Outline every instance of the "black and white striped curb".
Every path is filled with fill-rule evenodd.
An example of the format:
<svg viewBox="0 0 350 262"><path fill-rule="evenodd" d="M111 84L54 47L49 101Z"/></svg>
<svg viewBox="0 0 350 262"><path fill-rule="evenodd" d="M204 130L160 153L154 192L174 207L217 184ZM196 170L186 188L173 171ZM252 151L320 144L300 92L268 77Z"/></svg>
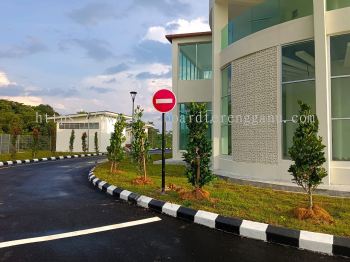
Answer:
<svg viewBox="0 0 350 262"><path fill-rule="evenodd" d="M88 178L91 183L100 190L116 198L124 200L141 207L148 208L167 215L196 223L207 227L225 231L240 236L285 245L330 255L336 255L350 257L350 238L340 237L327 234L298 230L289 229L263 223L256 222L229 217L225 217L218 214L200 210L196 210L171 203L158 200L142 195L137 194L111 185L95 176L93 172L95 168L92 168L88 174Z"/></svg>
<svg viewBox="0 0 350 262"><path fill-rule="evenodd" d="M101 156L106 154L104 153L94 153L92 154L79 154L63 156L52 157L42 158L31 159L11 161L0 162L0 167L5 166L19 165L24 164L40 162L58 160L75 158L79 158L95 156Z"/></svg>

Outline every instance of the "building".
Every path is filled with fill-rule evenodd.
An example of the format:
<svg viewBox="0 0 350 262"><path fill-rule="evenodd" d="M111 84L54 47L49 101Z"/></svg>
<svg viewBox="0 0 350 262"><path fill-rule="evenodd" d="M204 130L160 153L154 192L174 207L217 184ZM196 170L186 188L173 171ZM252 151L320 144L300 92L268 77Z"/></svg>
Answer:
<svg viewBox="0 0 350 262"><path fill-rule="evenodd" d="M174 35L168 35L167 39L172 43L173 61L173 88L179 102L173 112L173 156L179 160L186 145L187 128L185 124L178 121L186 112L186 102L205 102L214 120L208 133L212 139L213 147L213 168L216 173L234 177L268 180L291 181L291 177L287 170L291 163L288 153L295 127L294 116L298 114L298 99L308 103L317 114L320 122L320 134L324 139L327 162L325 166L330 175L325 179L324 184L350 184L350 6L350 1L344 0L211 0L209 4L209 17L211 32ZM215 119L226 115L232 118L214 122Z"/></svg>
<svg viewBox="0 0 350 262"><path fill-rule="evenodd" d="M47 119L57 122L56 151L61 152L65 152L69 151L69 140L73 129L75 132L75 137L73 149L74 152L82 152L82 142L81 138L84 132L86 132L88 136L87 143L89 152L95 152L95 145L94 141L95 133L97 133L99 150L101 152L107 152L107 148L110 143L110 139L111 135L114 130L114 125L119 114L113 112L103 111L101 112L95 112L52 117ZM129 123L132 118L129 116L124 116ZM129 142L130 138L126 137Z"/></svg>

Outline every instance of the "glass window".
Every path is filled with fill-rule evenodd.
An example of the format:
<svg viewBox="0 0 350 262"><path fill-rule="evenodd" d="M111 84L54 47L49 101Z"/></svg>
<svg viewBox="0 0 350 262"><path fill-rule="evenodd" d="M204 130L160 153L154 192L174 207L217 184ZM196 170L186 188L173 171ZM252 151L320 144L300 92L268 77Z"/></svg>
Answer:
<svg viewBox="0 0 350 262"><path fill-rule="evenodd" d="M350 161L350 105L349 101L350 95L350 34L344 35L331 37L331 84L332 118L332 148L333 160L340 161Z"/></svg>
<svg viewBox="0 0 350 262"><path fill-rule="evenodd" d="M85 123L60 123L59 125L59 129L88 129L90 125L90 129L99 129L99 123L89 123L91 124Z"/></svg>
<svg viewBox="0 0 350 262"><path fill-rule="evenodd" d="M231 138L232 134L232 128L231 123L228 122L228 118L231 114L231 81L232 69L230 64L229 66L222 70L222 77L221 100L221 114L222 118L221 125L221 142L220 149L222 155L232 155L232 142Z"/></svg>
<svg viewBox="0 0 350 262"><path fill-rule="evenodd" d="M229 17L234 17L222 31L221 34L221 47L225 48L229 45L249 35L272 26L303 17L308 16L313 14L313 0L263 0L258 4L253 5L249 8L245 8L243 12L237 13L240 11L235 9L229 10Z"/></svg>
<svg viewBox="0 0 350 262"><path fill-rule="evenodd" d="M313 113L316 113L316 105L315 82L314 78L315 74L314 43L312 40L307 42L299 43L283 47L282 50L282 118L283 122L282 127L282 149L283 158L289 158L288 151L292 144L292 140L296 126L292 121L294 115L298 115L299 109L298 100L302 101L311 106Z"/></svg>
<svg viewBox="0 0 350 262"><path fill-rule="evenodd" d="M189 104L190 103L182 103L180 104L179 105L179 148L181 150L186 150L186 149L188 142L188 137L189 131L186 122L186 118L188 110L187 108ZM206 103L208 116L209 126L207 135L210 140L212 136L211 133L211 125L210 120L211 122L212 116L211 103Z"/></svg>
<svg viewBox="0 0 350 262"><path fill-rule="evenodd" d="M212 79L212 43L196 43L194 44L179 45L179 80L191 80Z"/></svg>
<svg viewBox="0 0 350 262"><path fill-rule="evenodd" d="M327 10L332 10L348 7L350 6L350 1L348 0L327 0Z"/></svg>

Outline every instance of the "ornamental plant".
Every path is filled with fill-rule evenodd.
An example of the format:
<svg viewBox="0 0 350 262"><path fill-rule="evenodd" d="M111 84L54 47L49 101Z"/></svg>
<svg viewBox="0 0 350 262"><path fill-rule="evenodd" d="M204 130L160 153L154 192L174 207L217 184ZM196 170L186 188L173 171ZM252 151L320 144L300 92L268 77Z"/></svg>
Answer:
<svg viewBox="0 0 350 262"><path fill-rule="evenodd" d="M85 154L88 150L87 143L87 134L85 131L82 135L81 139L82 141L82 150Z"/></svg>
<svg viewBox="0 0 350 262"><path fill-rule="evenodd" d="M108 158L111 163L110 172L113 173L117 173L118 171L119 165L121 161L125 158L124 143L126 140L124 133L124 130L126 126L126 120L124 116L123 115L119 115L116 122L114 126L114 131L111 136L110 141L110 146L107 147L108 154Z"/></svg>
<svg viewBox="0 0 350 262"><path fill-rule="evenodd" d="M71 132L71 133L69 141L69 151L72 152L73 152L74 147L75 133L74 128Z"/></svg>
<svg viewBox="0 0 350 262"><path fill-rule="evenodd" d="M319 122L316 115L312 114L310 106L300 101L297 101L300 107L299 114L299 118L297 122L298 126L294 134L292 147L289 150L290 157L294 163L290 166L289 171L293 177L293 181L298 185L304 189L308 196L308 207L310 211L314 208L313 197L313 193L318 186L322 183L322 179L326 177L327 173L325 169L322 165L326 162L324 150L325 146L322 142L322 138L318 136Z"/></svg>
<svg viewBox="0 0 350 262"><path fill-rule="evenodd" d="M132 129L132 143L131 152L133 160L136 162L139 174L143 176L142 179L138 179L137 183L146 183L150 182L147 176L147 164L146 166L147 158L147 154L149 150L149 145L147 135L145 131L145 123L142 119L143 113L144 110L138 105L134 113L134 118L132 124L131 123Z"/></svg>
<svg viewBox="0 0 350 262"><path fill-rule="evenodd" d="M211 182L215 177L210 169L210 160L212 153L211 141L207 138L207 131L209 127L209 123L206 121L206 117L207 111L205 103L191 103L188 107L188 111L186 117L186 124L188 128L189 132L188 137L188 142L186 150L186 153L183 154L184 159L187 164L186 173L188 180L192 185L195 189L196 197L199 197L199 195L203 195L202 187L207 184Z"/></svg>
<svg viewBox="0 0 350 262"><path fill-rule="evenodd" d="M37 154L39 147L39 130L36 128L34 128L32 132L32 157L35 158Z"/></svg>
<svg viewBox="0 0 350 262"><path fill-rule="evenodd" d="M95 151L98 155L99 151L98 138L98 134L99 133L95 132L94 137L94 143Z"/></svg>

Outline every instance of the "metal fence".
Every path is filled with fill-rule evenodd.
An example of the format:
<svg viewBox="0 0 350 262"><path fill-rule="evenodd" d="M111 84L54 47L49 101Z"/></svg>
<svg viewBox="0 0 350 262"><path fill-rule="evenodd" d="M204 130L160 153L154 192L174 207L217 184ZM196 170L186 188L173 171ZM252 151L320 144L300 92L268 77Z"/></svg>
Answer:
<svg viewBox="0 0 350 262"><path fill-rule="evenodd" d="M18 152L22 152L31 150L33 143L33 137L30 135L20 135L17 137L16 146L16 151ZM10 153L12 148L11 139L11 135L7 134L0 134L0 154L6 153ZM49 136L39 136L39 150L50 150L51 148L51 140Z"/></svg>

